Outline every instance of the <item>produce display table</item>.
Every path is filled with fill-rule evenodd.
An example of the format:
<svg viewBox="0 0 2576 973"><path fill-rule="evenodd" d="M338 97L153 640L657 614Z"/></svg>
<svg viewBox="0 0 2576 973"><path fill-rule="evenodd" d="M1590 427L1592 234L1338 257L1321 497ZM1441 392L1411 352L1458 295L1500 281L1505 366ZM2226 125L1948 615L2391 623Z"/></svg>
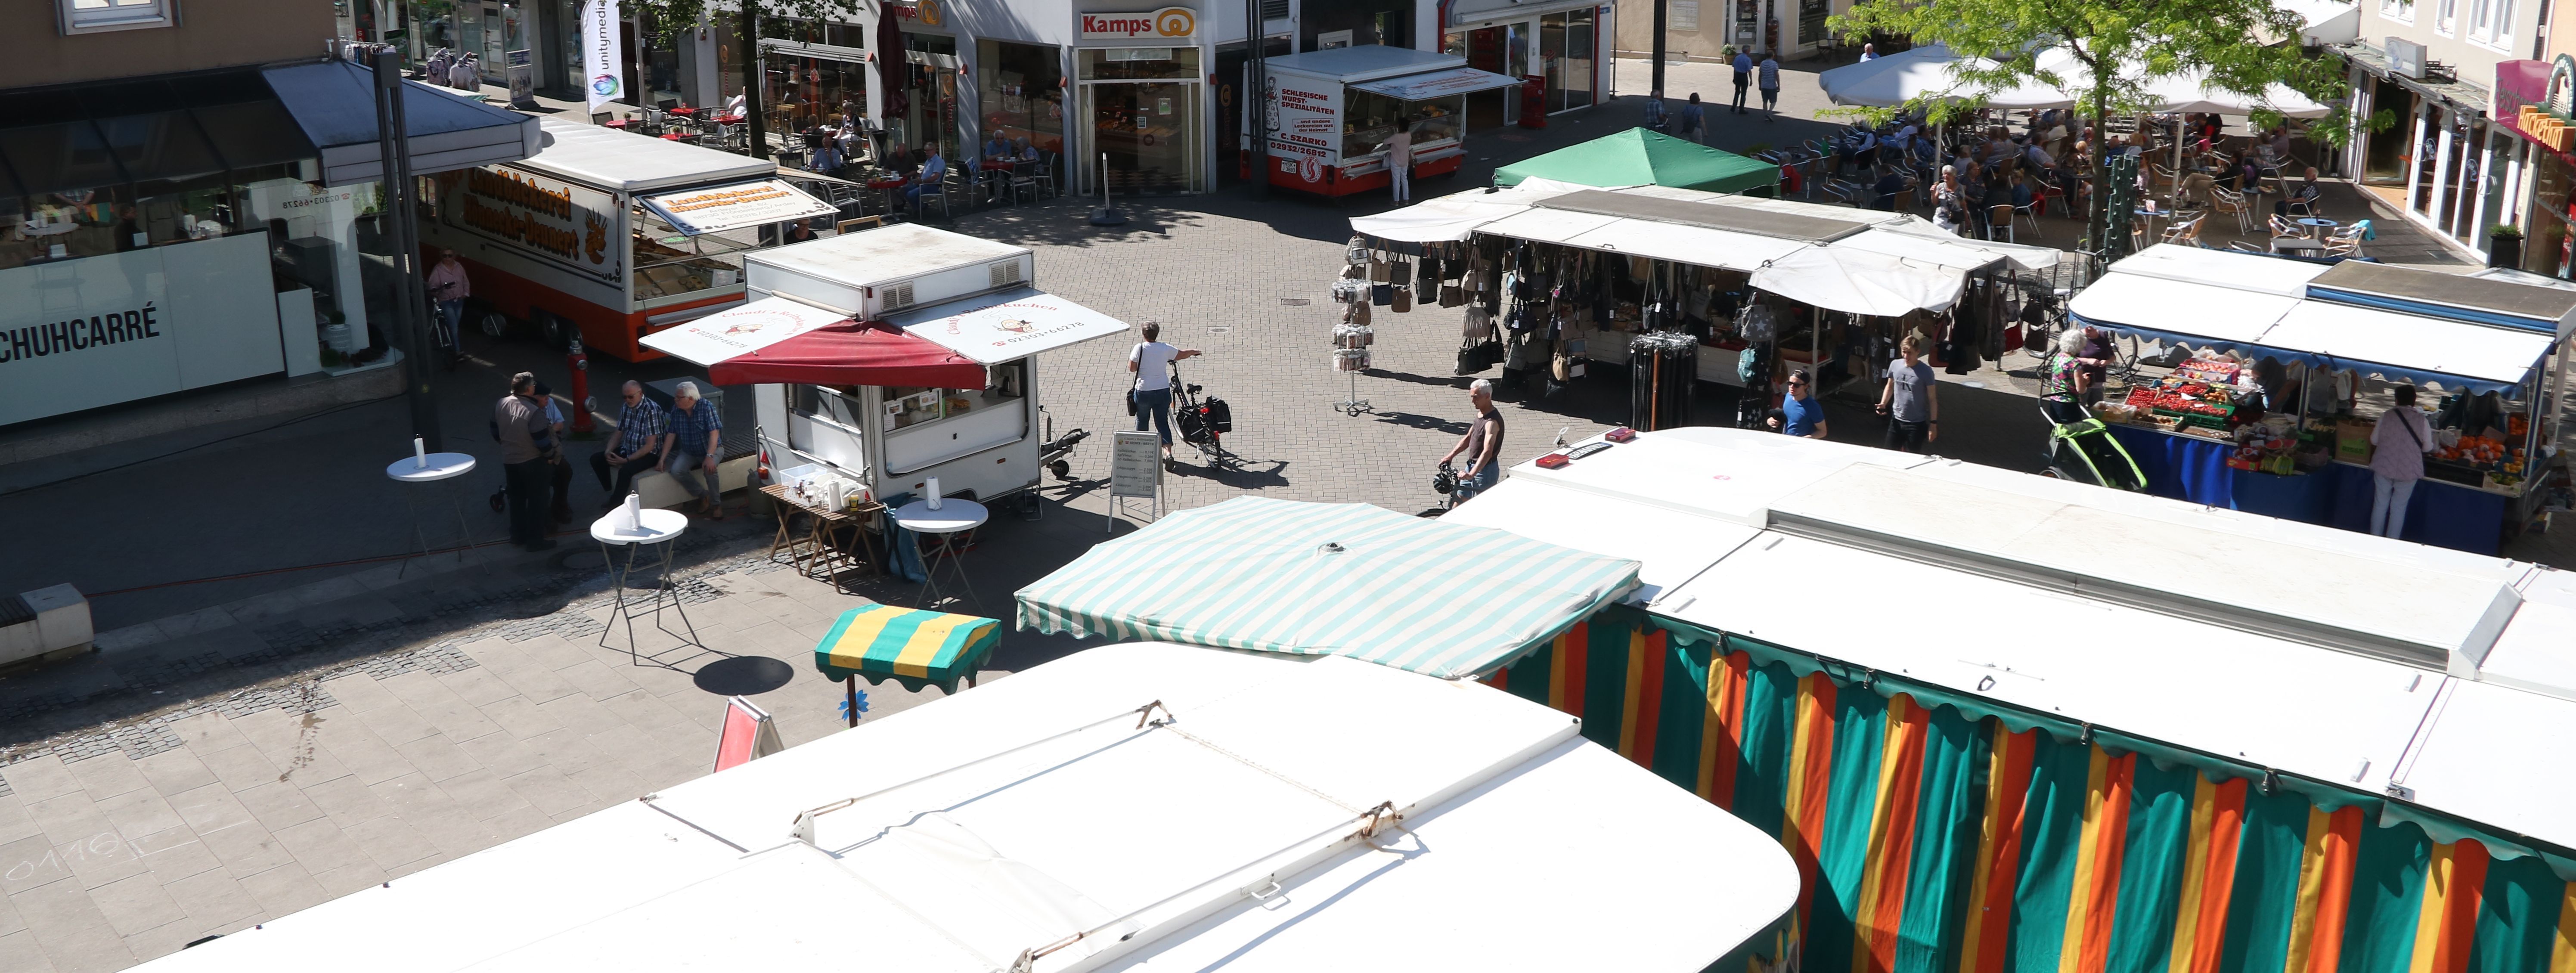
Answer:
<svg viewBox="0 0 2576 973"><path fill-rule="evenodd" d="M2123 447L2129 452L2155 495L2201 504L2366 533L2373 499L2372 473L2366 466L2339 462L2302 474L2286 476L2231 468L2226 461L2235 449L2230 444L2131 425L2105 423ZM2430 479L2419 481L2410 500L2402 540L2490 555L2497 554L2511 499L2500 493Z"/></svg>

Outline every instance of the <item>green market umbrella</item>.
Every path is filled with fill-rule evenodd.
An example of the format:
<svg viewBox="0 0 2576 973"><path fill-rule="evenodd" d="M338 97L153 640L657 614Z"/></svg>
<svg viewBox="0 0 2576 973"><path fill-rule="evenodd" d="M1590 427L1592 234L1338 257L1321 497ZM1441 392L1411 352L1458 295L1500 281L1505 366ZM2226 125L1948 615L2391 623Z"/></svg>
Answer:
<svg viewBox="0 0 2576 973"><path fill-rule="evenodd" d="M1527 178L1537 177L1589 186L1614 187L1653 185L1717 192L1737 192L1776 185L1780 179L1779 166L1640 128L1634 128L1531 158L1496 170L1495 184L1509 188Z"/></svg>

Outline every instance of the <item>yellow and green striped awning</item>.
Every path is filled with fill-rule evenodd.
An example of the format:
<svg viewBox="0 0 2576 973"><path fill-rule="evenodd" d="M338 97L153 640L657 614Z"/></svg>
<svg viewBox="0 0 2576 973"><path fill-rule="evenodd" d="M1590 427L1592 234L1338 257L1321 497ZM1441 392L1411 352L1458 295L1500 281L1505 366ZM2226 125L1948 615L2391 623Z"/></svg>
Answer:
<svg viewBox="0 0 2576 973"><path fill-rule="evenodd" d="M988 655L998 639L1000 624L997 619L871 604L844 612L815 648L815 665L827 677L840 681L856 674L877 685L891 677L913 692L932 684L954 694L958 680L969 677Z"/></svg>
<svg viewBox="0 0 2576 973"><path fill-rule="evenodd" d="M1016 594L1020 629L1119 639L1147 639L1295 654L1337 654L1445 678L1470 676L1496 669L1631 591L1637 586L1639 563L1565 548L1490 528L1445 523L1362 504L1324 504L1241 497L1213 506L1177 512L1129 536L1102 544Z"/></svg>

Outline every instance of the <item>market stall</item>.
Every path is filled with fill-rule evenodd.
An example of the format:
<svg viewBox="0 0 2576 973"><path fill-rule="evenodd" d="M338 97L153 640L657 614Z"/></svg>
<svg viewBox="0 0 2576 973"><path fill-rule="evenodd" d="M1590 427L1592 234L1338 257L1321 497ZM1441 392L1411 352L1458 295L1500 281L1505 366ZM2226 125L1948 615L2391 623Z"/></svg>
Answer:
<svg viewBox="0 0 2576 973"><path fill-rule="evenodd" d="M2576 293L2360 262L2325 265L2167 245L2120 262L2069 304L2075 319L2119 334L2195 349L2194 357L2115 394L2096 414L2111 427L2159 495L2354 530L2368 530L2372 498L2370 430L2396 384L2419 384L2436 438L2406 515L2405 539L2488 554L2550 507L2563 507L2566 478L2554 420L2564 383L2564 346L2576 327Z"/></svg>
<svg viewBox="0 0 2576 973"><path fill-rule="evenodd" d="M474 297L492 314L529 322L558 345L577 333L588 350L635 362L657 356L639 338L744 301L743 256L759 246L759 227L838 213L834 207L782 181L773 162L595 126L541 119L545 145L536 156L435 176L437 219L424 221L420 232L426 250L455 249L467 267Z"/></svg>
<svg viewBox="0 0 2576 973"><path fill-rule="evenodd" d="M1037 355L1127 330L1126 323L1030 286L1035 271L1032 251L920 225L902 224L751 253L743 259L752 303L653 333L645 346L706 367L718 385L752 384L763 440L783 481L822 483L836 478L858 487L845 495L879 497L928 491L935 480L942 496L964 495L988 503L1033 487L1040 481Z"/></svg>
<svg viewBox="0 0 2576 973"><path fill-rule="evenodd" d="M2576 577L2518 562L1862 446L1719 428L1651 432L1555 468L1527 461L1442 522L1481 525L1597 554L1637 557L1662 591L1604 610L1486 682L1581 718L1586 736L1781 837L1807 878L1798 913L1802 969L2395 970L2438 953L2456 970L2540 970L2576 929L2569 878L2576 878L2576 755L2509 742L2553 737L2576 713L2565 648L2576 635ZM2002 627L1926 622L1950 605L2005 615ZM1897 592L1892 610L1857 610L1859 590Z"/></svg>
<svg viewBox="0 0 2576 973"><path fill-rule="evenodd" d="M1410 130L1412 174L1417 178L1456 172L1465 158L1465 102L1467 94L1523 84L1520 78L1469 68L1464 57L1378 45L1358 45L1270 58L1265 62L1270 84L1261 104L1270 117L1270 184L1333 197L1390 186L1385 147L1400 125Z"/></svg>
<svg viewBox="0 0 2576 973"><path fill-rule="evenodd" d="M1755 422L1776 402L1775 383L1792 368L1810 368L1824 391L1877 380L1908 330L1932 337L1935 363L1970 367L1966 359L1998 344L2012 277L2055 266L2056 250L1961 239L1909 215L1659 186L1596 189L1534 176L1512 188L1461 193L1352 222L1363 244L1383 250L1378 263L1405 263L1418 294L1434 293L1443 307L1466 306L1461 375L1501 363L1507 383L1536 373L1563 382L1589 361L1627 365L1633 340L1657 332L1685 335L1697 346L1689 362L1689 377L1739 388L1739 421ZM1344 287L1344 299L1403 310L1370 288Z"/></svg>

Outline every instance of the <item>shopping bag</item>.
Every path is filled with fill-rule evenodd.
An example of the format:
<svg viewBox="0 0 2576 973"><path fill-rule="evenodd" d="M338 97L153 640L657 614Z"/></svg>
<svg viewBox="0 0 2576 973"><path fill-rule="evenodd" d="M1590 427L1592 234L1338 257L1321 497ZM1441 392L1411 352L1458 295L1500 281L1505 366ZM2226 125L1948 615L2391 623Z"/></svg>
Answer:
<svg viewBox="0 0 2576 973"><path fill-rule="evenodd" d="M1413 279L1411 263L1398 258L1389 265L1389 282L1400 287L1409 286Z"/></svg>
<svg viewBox="0 0 2576 973"><path fill-rule="evenodd" d="M1466 305L1466 289L1456 284L1443 284L1439 287L1438 300L1439 306L1443 308L1453 308Z"/></svg>
<svg viewBox="0 0 2576 973"><path fill-rule="evenodd" d="M1368 279L1374 283L1385 283L1389 281L1389 267L1388 262L1385 258L1372 253L1368 261Z"/></svg>
<svg viewBox="0 0 2576 973"><path fill-rule="evenodd" d="M1377 306L1386 306L1392 303L1394 290L1390 284L1382 283L1376 283L1371 286L1370 303Z"/></svg>
<svg viewBox="0 0 2576 973"><path fill-rule="evenodd" d="M1413 294L1411 289L1403 287L1395 287L1392 294L1391 309L1397 313L1406 313L1411 310Z"/></svg>

